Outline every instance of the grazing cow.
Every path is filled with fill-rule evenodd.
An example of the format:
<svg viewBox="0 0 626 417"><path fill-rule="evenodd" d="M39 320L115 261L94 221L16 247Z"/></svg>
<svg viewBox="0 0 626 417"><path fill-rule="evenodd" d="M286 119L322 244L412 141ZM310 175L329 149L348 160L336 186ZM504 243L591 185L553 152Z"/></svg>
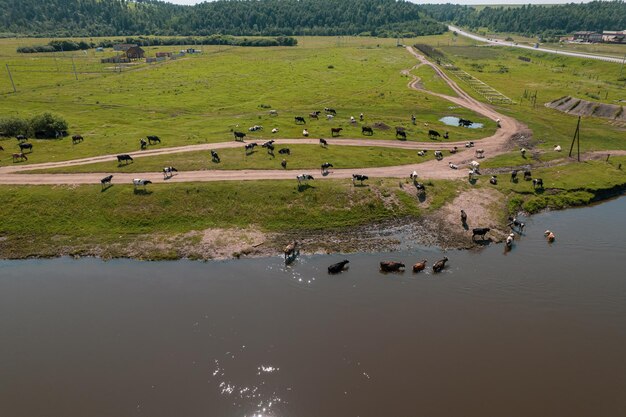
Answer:
<svg viewBox="0 0 626 417"><path fill-rule="evenodd" d="M356 120L354 116L350 116L350 122L351 124L355 124L356 122Z"/></svg>
<svg viewBox="0 0 626 417"><path fill-rule="evenodd" d="M471 161L469 165L470 165L471 168L477 171L479 170L480 164L479 162L475 161Z"/></svg>
<svg viewBox="0 0 626 417"><path fill-rule="evenodd" d="M251 132L254 132L259 130L263 130L263 127L259 125L255 125L247 129Z"/></svg>
<svg viewBox="0 0 626 417"><path fill-rule="evenodd" d="M242 132L234 131L233 133L236 141L243 141L246 136L246 133Z"/></svg>
<svg viewBox="0 0 626 417"><path fill-rule="evenodd" d="M299 185L302 185L302 183L306 183L310 180L314 180L314 177L308 174L301 174L296 177Z"/></svg>
<svg viewBox="0 0 626 417"><path fill-rule="evenodd" d="M380 263L380 271L383 272L397 272L406 267L403 263L391 261L383 261L381 262Z"/></svg>
<svg viewBox="0 0 626 417"><path fill-rule="evenodd" d="M513 229L514 227L518 228L519 232L521 233L523 230L526 224L520 221L516 219L518 218L510 217L509 215L509 221L510 221L508 225L509 226Z"/></svg>
<svg viewBox="0 0 626 417"><path fill-rule="evenodd" d="M257 145L257 143L248 143L250 144L245 144L245 146L244 146L246 154L253 152L254 149Z"/></svg>
<svg viewBox="0 0 626 417"><path fill-rule="evenodd" d="M275 141L276 140L270 140L266 142L265 142L261 145L263 148L267 148L271 146L272 146Z"/></svg>
<svg viewBox="0 0 626 417"><path fill-rule="evenodd" d="M77 134L72 136L72 143L75 144L76 144L83 141L85 139L82 136Z"/></svg>
<svg viewBox="0 0 626 417"><path fill-rule="evenodd" d="M417 182L418 174L415 170L410 174L409 178L415 182L416 180Z"/></svg>
<svg viewBox="0 0 626 417"><path fill-rule="evenodd" d="M307 129L303 129L302 134L304 135L302 136L308 137L309 135L309 131Z"/></svg>
<svg viewBox="0 0 626 417"><path fill-rule="evenodd" d="M490 184L495 185L497 185L497 177L498 176L494 175L490 178L490 181L489 179Z"/></svg>
<svg viewBox="0 0 626 417"><path fill-rule="evenodd" d="M419 272L424 270L425 269L427 260L421 260L423 261L414 264L412 268L413 272Z"/></svg>
<svg viewBox="0 0 626 417"><path fill-rule="evenodd" d="M456 169L454 170L458 169L458 165L454 164L451 162L449 162L449 167L452 169Z"/></svg>
<svg viewBox="0 0 626 417"><path fill-rule="evenodd" d="M499 128L501 127L501 121L500 119L496 119L496 121L495 121L498 129Z"/></svg>
<svg viewBox="0 0 626 417"><path fill-rule="evenodd" d="M111 184L111 183L113 176L114 175L109 175L101 179L101 187L102 185L103 189L106 184Z"/></svg>
<svg viewBox="0 0 626 417"><path fill-rule="evenodd" d="M365 135L366 133L370 135L370 136L373 135L373 129L371 127L367 126L363 126L362 129L362 134Z"/></svg>
<svg viewBox="0 0 626 417"><path fill-rule="evenodd" d="M467 120L467 119L460 118L458 122L458 126L463 127L469 127L474 123L470 120Z"/></svg>
<svg viewBox="0 0 626 417"><path fill-rule="evenodd" d="M525 157L526 151L526 149L522 147L521 149L520 147L520 152L522 157L525 158L526 156Z"/></svg>
<svg viewBox="0 0 626 417"><path fill-rule="evenodd" d="M411 117L412 124L415 125L416 123L416 118L414 114L412 114Z"/></svg>
<svg viewBox="0 0 626 417"><path fill-rule="evenodd" d="M405 140L407 139L407 136L405 131L403 130L398 130L398 128L396 128L396 138L401 138Z"/></svg>
<svg viewBox="0 0 626 417"><path fill-rule="evenodd" d="M319 117L320 111L315 111L310 113L309 112L309 117L313 119L319 119Z"/></svg>
<svg viewBox="0 0 626 417"><path fill-rule="evenodd" d="M133 162L133 158L129 155L127 154L123 154L121 155L117 155L118 164L119 163L123 162L128 163L129 161L132 162Z"/></svg>
<svg viewBox="0 0 626 417"><path fill-rule="evenodd" d="M19 141L24 141L28 139L26 135L20 134L21 135L17 135L16 138Z"/></svg>
<svg viewBox="0 0 626 417"><path fill-rule="evenodd" d="M321 170L322 174L326 173L330 167L333 167L333 164L332 164L328 162L321 164Z"/></svg>
<svg viewBox="0 0 626 417"><path fill-rule="evenodd" d="M432 138L436 138L441 136L440 133L435 130L430 129L428 133L428 135L432 140Z"/></svg>
<svg viewBox="0 0 626 417"><path fill-rule="evenodd" d="M278 111L276 110L269 110L269 115L272 116L278 116Z"/></svg>
<svg viewBox="0 0 626 417"><path fill-rule="evenodd" d="M529 181L532 179L532 175L530 170L525 170L524 173L524 180Z"/></svg>
<svg viewBox="0 0 626 417"><path fill-rule="evenodd" d="M466 212L462 209L461 210L461 218L462 224L466 224L467 222L467 216Z"/></svg>
<svg viewBox="0 0 626 417"><path fill-rule="evenodd" d="M446 131L443 136L444 139L449 139L449 135L448 131Z"/></svg>
<svg viewBox="0 0 626 417"><path fill-rule="evenodd" d="M343 128L339 127L340 128L331 128L331 136L340 135Z"/></svg>
<svg viewBox="0 0 626 417"><path fill-rule="evenodd" d="M148 144L146 140L142 138L140 140L140 148L143 150L145 150Z"/></svg>
<svg viewBox="0 0 626 417"><path fill-rule="evenodd" d="M536 190L536 188L540 188L543 189L543 180L540 178L536 178L532 180L533 186Z"/></svg>
<svg viewBox="0 0 626 417"><path fill-rule="evenodd" d="M484 158L484 149L477 149L475 152L475 156L480 159Z"/></svg>
<svg viewBox="0 0 626 417"><path fill-rule="evenodd" d="M556 145L554 148L554 151L559 152L563 151L562 150L561 146L560 145Z"/></svg>
<svg viewBox="0 0 626 417"><path fill-rule="evenodd" d="M465 145L466 148L474 147L474 142L472 141L468 141L470 142L466 142Z"/></svg>
<svg viewBox="0 0 626 417"><path fill-rule="evenodd" d="M23 153L14 153L13 155L12 153L13 162L15 162L19 159L21 161L28 160L27 156Z"/></svg>
<svg viewBox="0 0 626 417"><path fill-rule="evenodd" d="M133 184L135 188L135 189L140 186L144 187L145 190L146 185L147 185L152 183L152 181L145 179L133 179Z"/></svg>
<svg viewBox="0 0 626 417"><path fill-rule="evenodd" d="M221 161L219 156L217 152L213 150L211 150L210 153L211 153L212 161L218 163Z"/></svg>
<svg viewBox="0 0 626 417"><path fill-rule="evenodd" d="M290 259L293 260L299 253L298 242L296 241L292 241L284 248L284 252L285 262L288 263Z"/></svg>
<svg viewBox="0 0 626 417"><path fill-rule="evenodd" d="M513 182L517 182L517 178L518 172L517 170L512 170L511 173L510 181Z"/></svg>
<svg viewBox="0 0 626 417"><path fill-rule="evenodd" d="M425 186L424 184L419 182L415 182L415 186L417 190L421 193L424 193L425 191Z"/></svg>
<svg viewBox="0 0 626 417"><path fill-rule="evenodd" d="M319 142L322 147L327 147L328 145L327 141L325 139L321 138L320 137Z"/></svg>
<svg viewBox="0 0 626 417"><path fill-rule="evenodd" d="M361 174L353 174L352 177L352 181L354 185L355 181L360 181L361 185L363 185L363 181L368 180L368 176Z"/></svg>
<svg viewBox="0 0 626 417"><path fill-rule="evenodd" d="M544 235L547 239L549 243L550 243L554 242L555 238L555 234L549 230L546 230L544 233Z"/></svg>
<svg viewBox="0 0 626 417"><path fill-rule="evenodd" d="M306 124L306 121L304 117L300 116L295 116L294 119L296 124Z"/></svg>
<svg viewBox="0 0 626 417"><path fill-rule="evenodd" d="M433 272L438 273L444 269L447 261L449 260L447 259L449 258L445 257L433 264Z"/></svg>
<svg viewBox="0 0 626 417"><path fill-rule="evenodd" d="M476 228L472 229L472 240L474 240L476 236L480 236L481 238L481 240L485 240L485 236L490 230L490 228L486 227L484 228Z"/></svg>
<svg viewBox="0 0 626 417"><path fill-rule="evenodd" d="M426 155L426 150L420 150L422 151L418 151L417 155L422 157Z"/></svg>
<svg viewBox="0 0 626 417"><path fill-rule="evenodd" d="M274 134L276 133L280 130L278 128L274 128L270 131Z"/></svg>
<svg viewBox="0 0 626 417"><path fill-rule="evenodd" d="M480 175L477 169L476 169L473 168L468 171L468 179L470 182L474 181L474 176L476 175Z"/></svg>
<svg viewBox="0 0 626 417"><path fill-rule="evenodd" d="M336 115L336 110L332 108L326 108L323 110L327 113L334 115Z"/></svg>
<svg viewBox="0 0 626 417"><path fill-rule="evenodd" d="M328 121L329 119L329 121L333 119L335 117L331 114L327 114L326 117Z"/></svg>
<svg viewBox="0 0 626 417"><path fill-rule="evenodd" d="M437 150L434 153L435 158L438 160L444 159L443 158L443 153L441 151Z"/></svg>
<svg viewBox="0 0 626 417"><path fill-rule="evenodd" d="M274 145L270 144L267 147L266 145L267 151L267 153L273 157L274 155L274 149L275 149Z"/></svg>
<svg viewBox="0 0 626 417"><path fill-rule="evenodd" d="M157 143L161 143L160 137L152 135L151 136L147 136L147 137L149 144Z"/></svg>
<svg viewBox="0 0 626 417"><path fill-rule="evenodd" d="M283 169L286 169L287 165L287 163L286 159L284 159L281 161L281 165Z"/></svg>
<svg viewBox="0 0 626 417"><path fill-rule="evenodd" d="M458 151L458 147L456 146L454 146L450 151L451 154L456 154Z"/></svg>
<svg viewBox="0 0 626 417"><path fill-rule="evenodd" d="M345 267L349 262L348 260L343 260L343 261L333 264L328 267L328 273L330 274L334 274L339 273L343 271Z"/></svg>
<svg viewBox="0 0 626 417"><path fill-rule="evenodd" d="M364 114L361 112L359 116L360 121L363 121L364 119Z"/></svg>
<svg viewBox="0 0 626 417"><path fill-rule="evenodd" d="M19 146L21 152L22 150L22 152L27 149L31 152L32 152L33 146L31 143L20 143Z"/></svg>
<svg viewBox="0 0 626 417"><path fill-rule="evenodd" d="M178 172L179 171L175 168L171 166L167 167L164 167L163 169L164 179L170 178L172 177L174 172Z"/></svg>
<svg viewBox="0 0 626 417"><path fill-rule="evenodd" d="M288 148L281 148L278 152L280 153L278 154L283 154L290 155L290 149Z"/></svg>

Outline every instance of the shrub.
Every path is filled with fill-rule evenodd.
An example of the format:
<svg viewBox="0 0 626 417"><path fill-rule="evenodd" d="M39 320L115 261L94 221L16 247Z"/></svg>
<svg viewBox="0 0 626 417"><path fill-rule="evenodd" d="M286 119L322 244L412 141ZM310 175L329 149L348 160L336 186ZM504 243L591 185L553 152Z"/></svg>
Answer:
<svg viewBox="0 0 626 417"><path fill-rule="evenodd" d="M62 132L67 130L68 128L67 122L62 118L49 113L43 113L43 114L35 116L30 120L29 134L47 138L55 138L57 132Z"/></svg>
<svg viewBox="0 0 626 417"><path fill-rule="evenodd" d="M27 121L16 117L10 117L8 118L0 119L0 132L7 136L28 135L29 124Z"/></svg>

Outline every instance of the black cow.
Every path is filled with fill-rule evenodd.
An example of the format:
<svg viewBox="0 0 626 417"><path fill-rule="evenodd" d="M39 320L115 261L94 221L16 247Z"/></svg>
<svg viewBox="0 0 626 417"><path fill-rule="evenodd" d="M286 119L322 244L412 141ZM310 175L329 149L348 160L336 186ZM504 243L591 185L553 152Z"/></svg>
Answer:
<svg viewBox="0 0 626 417"><path fill-rule="evenodd" d="M147 137L149 144L157 143L161 143L160 137L152 135L151 136L147 136Z"/></svg>
<svg viewBox="0 0 626 417"><path fill-rule="evenodd" d="M485 239L485 235L490 231L490 228L484 227L486 228L476 228L472 229L473 234L472 236L472 240L474 240L476 236L480 236L482 241L483 240Z"/></svg>
<svg viewBox="0 0 626 417"><path fill-rule="evenodd" d="M236 141L243 141L246 136L246 133L242 132L234 131L233 133Z"/></svg>
<svg viewBox="0 0 626 417"><path fill-rule="evenodd" d="M441 137L440 133L438 131L430 129L428 133L428 135L430 138L434 138Z"/></svg>
<svg viewBox="0 0 626 417"><path fill-rule="evenodd" d="M245 145L245 151L247 155L249 151L253 151L254 149L257 145L257 143L250 143Z"/></svg>
<svg viewBox="0 0 626 417"><path fill-rule="evenodd" d="M406 140L407 136L405 131L403 130L398 130L398 128L396 128L396 138L400 137L401 138Z"/></svg>
<svg viewBox="0 0 626 417"><path fill-rule="evenodd" d="M212 157L212 161L218 163L220 162L220 158L217 152L213 150L210 151Z"/></svg>
<svg viewBox="0 0 626 417"><path fill-rule="evenodd" d="M328 168L333 167L333 164L326 162L321 165L321 172L323 173L328 171Z"/></svg>
<svg viewBox="0 0 626 417"><path fill-rule="evenodd" d="M537 178L532 180L533 186L535 188L543 188L543 180L541 178Z"/></svg>
<svg viewBox="0 0 626 417"><path fill-rule="evenodd" d="M532 179L532 175L530 170L525 170L524 173L524 180L529 181Z"/></svg>
<svg viewBox="0 0 626 417"><path fill-rule="evenodd" d="M327 147L328 145L327 141L325 139L321 138L319 140L320 145L324 147Z"/></svg>
<svg viewBox="0 0 626 417"><path fill-rule="evenodd" d="M261 146L265 148L270 148L268 147L272 146L275 141L276 140L270 140L268 141L263 143Z"/></svg>
<svg viewBox="0 0 626 417"><path fill-rule="evenodd" d="M297 116L295 117L294 118L296 124L302 123L300 124L306 124L306 121L304 117L300 116Z"/></svg>
<svg viewBox="0 0 626 417"><path fill-rule="evenodd" d="M373 135L373 129L371 127L367 126L363 126L362 129L362 134L364 134L365 136L366 133L370 135Z"/></svg>
<svg viewBox="0 0 626 417"><path fill-rule="evenodd" d="M343 261L333 264L328 267L328 273L333 274L339 273L343 271L345 267L345 265L349 263L349 261L347 260L343 260Z"/></svg>
<svg viewBox="0 0 626 417"><path fill-rule="evenodd" d="M21 152L22 150L22 152L26 149L27 149L31 152L32 152L33 146L31 143L20 143L19 146Z"/></svg>
<svg viewBox="0 0 626 417"><path fill-rule="evenodd" d="M103 188L106 184L111 184L111 181L113 177L113 175L109 175L101 179L101 184Z"/></svg>
<svg viewBox="0 0 626 417"><path fill-rule="evenodd" d="M325 112L331 114L336 115L336 110L332 108L324 108Z"/></svg>
<svg viewBox="0 0 626 417"><path fill-rule="evenodd" d="M460 118L458 122L458 126L463 127L468 127L472 125L473 123L471 120Z"/></svg>
<svg viewBox="0 0 626 417"><path fill-rule="evenodd" d="M26 135L25 135L19 134L21 135L17 135L16 138L19 141L24 141L28 139Z"/></svg>
<svg viewBox="0 0 626 417"><path fill-rule="evenodd" d="M124 162L128 163L128 161L133 162L133 158L129 155L127 154L123 154L117 156L118 163Z"/></svg>
<svg viewBox="0 0 626 417"><path fill-rule="evenodd" d="M511 174L511 178L510 181L513 182L517 182L517 177L518 171L516 170L512 170Z"/></svg>
<svg viewBox="0 0 626 417"><path fill-rule="evenodd" d="M288 148L281 148L278 152L280 153L278 154L283 154L290 155L290 149Z"/></svg>
<svg viewBox="0 0 626 417"><path fill-rule="evenodd" d="M72 136L72 143L75 144L76 144L83 141L85 139L82 136L77 134Z"/></svg>

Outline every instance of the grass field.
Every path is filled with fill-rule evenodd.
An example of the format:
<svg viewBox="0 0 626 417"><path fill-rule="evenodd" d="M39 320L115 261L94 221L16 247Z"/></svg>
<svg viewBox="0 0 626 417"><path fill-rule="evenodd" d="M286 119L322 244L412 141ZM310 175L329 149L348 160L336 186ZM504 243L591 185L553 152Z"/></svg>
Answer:
<svg viewBox="0 0 626 417"><path fill-rule="evenodd" d="M464 109L450 110L448 102L407 89L408 79L400 70L411 68L417 62L402 48L398 48L393 39L382 39L342 37L338 42L335 38L300 38L298 47L254 48L203 46L203 53L154 65L142 64L119 73L112 72L109 64L99 64L97 53L108 56L113 52L98 53L93 51L72 54L79 73L77 82L72 71L72 55L16 54L16 40L0 40L0 54L12 70L18 93L13 93L7 76L0 77L0 111L2 115L28 117L48 110L67 118L72 132L85 136L85 143L75 147L66 141L34 141L36 150L29 162L55 161L108 153L126 152L137 149L139 138L152 134L162 137L164 147L232 140L232 130L245 130L252 125L263 125L265 130L250 135L253 141L270 138L272 128L278 128L282 137L301 137L303 127L294 124L294 116L329 107L337 108L338 114L335 120L309 121L306 126L312 136L330 136L330 127L344 127L344 137L361 137L360 125L350 126L349 117L365 113L365 124L384 123L390 126L406 126L411 140L428 140L423 122L440 129L445 128L437 120L443 116L454 115L485 123L486 128L480 131L449 127L450 135L457 140L471 140L494 132L494 123ZM376 130L374 138L394 140L394 130ZM173 50L165 47L147 47L147 56L153 56L157 50ZM12 149L18 146L5 139L0 145ZM410 124L410 114L415 114L419 123L415 127ZM269 108L279 111L279 117L270 117ZM29 39L17 43L33 42Z"/></svg>
<svg viewBox="0 0 626 417"><path fill-rule="evenodd" d="M213 162L209 152L189 152L141 158L136 158L134 163L120 165L115 161L50 169L30 171L24 173L42 172L57 173L90 172L140 172L159 171L166 166L173 166L182 171L201 170L274 169L282 169L280 164L283 158L287 161L287 169L299 170L306 169L319 170L322 163L329 162L333 164L335 168L362 168L376 166L390 166L412 164L426 161L434 158L433 153L429 152L423 157L418 156L416 151L391 148L332 146L325 148L315 145L284 145L291 150L291 155L282 155L277 152L280 147L275 148L274 156L269 155L264 148L257 147L253 153L246 155L244 148L219 149L220 163Z"/></svg>

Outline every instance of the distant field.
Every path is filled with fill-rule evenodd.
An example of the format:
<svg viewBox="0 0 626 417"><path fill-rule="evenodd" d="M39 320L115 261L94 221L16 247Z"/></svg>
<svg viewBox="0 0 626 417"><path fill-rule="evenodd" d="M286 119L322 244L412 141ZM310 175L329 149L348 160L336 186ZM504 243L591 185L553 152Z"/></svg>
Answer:
<svg viewBox="0 0 626 417"><path fill-rule="evenodd" d="M493 132L494 123L464 109L448 110L450 103L407 89L408 78L400 72L411 67L417 62L402 48L397 48L395 39L332 37L321 38L303 37L297 47L258 48L203 46L203 53L159 64L139 64L115 73L112 64L100 64L99 57L114 55L113 51L57 54L16 54L15 47L26 44L45 43L47 39L0 39L0 56L10 67L18 93L13 93L6 71L0 78L0 114L27 117L40 112L51 111L66 118L73 133L81 133L86 141L77 147L63 141L35 141L35 151L28 163L70 159L87 156L137 150L139 138L152 134L161 136L164 147L232 140L232 130L244 130L256 124L263 125L265 130L250 135L252 140L269 139L273 127L280 129L279 137L302 137L302 127L294 123L294 115L307 116L310 111L331 107L339 111L335 120L309 121L306 126L312 136L330 136L330 127L344 127L344 136L361 137L360 126L349 125L349 117L364 113L366 126L379 121L390 126L402 125L412 130L412 139L427 140L425 122L442 130L438 119L446 115L458 115L487 124L483 132L455 127L446 128L456 140L474 139ZM156 51L175 51L185 46L171 47L146 47L147 56L154 56ZM394 131L377 131L373 138L394 140ZM449 41L449 36L427 37L434 43ZM410 123L411 113L416 115L418 123L414 128ZM278 110L279 117L269 117L269 109ZM8 140L0 142L2 146L17 147ZM78 82L73 71L72 59L76 68Z"/></svg>

